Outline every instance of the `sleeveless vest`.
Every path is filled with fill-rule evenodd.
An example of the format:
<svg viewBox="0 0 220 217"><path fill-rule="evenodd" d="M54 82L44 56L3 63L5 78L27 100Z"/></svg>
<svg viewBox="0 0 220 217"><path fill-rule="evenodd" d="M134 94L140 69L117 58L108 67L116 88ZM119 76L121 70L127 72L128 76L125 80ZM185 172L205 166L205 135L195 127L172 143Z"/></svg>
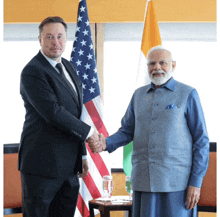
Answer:
<svg viewBox="0 0 220 217"><path fill-rule="evenodd" d="M132 187L134 191L157 192L169 192L185 190L187 187L192 165L192 147L193 143L191 134L187 125L187 121L184 114L186 107L188 97L193 88L179 82L175 81L175 87L173 91L166 88L150 89L150 85L145 86L135 90L134 98L135 128L133 142L132 165Z"/></svg>

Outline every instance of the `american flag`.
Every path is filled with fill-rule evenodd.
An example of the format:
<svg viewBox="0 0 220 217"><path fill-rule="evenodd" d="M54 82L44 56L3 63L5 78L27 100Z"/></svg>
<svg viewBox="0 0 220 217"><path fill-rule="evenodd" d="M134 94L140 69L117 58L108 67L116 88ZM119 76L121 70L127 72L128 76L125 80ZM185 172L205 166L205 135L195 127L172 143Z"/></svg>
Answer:
<svg viewBox="0 0 220 217"><path fill-rule="evenodd" d="M103 112L103 106L102 101L100 95L100 91L99 82L95 57L89 20L87 7L86 0L80 0L78 10L77 25L76 29L75 38L71 55L71 62L74 66L81 81L83 86L83 104L84 102L82 120L91 126L100 133L107 137L108 133L106 129L102 120ZM86 143L87 151L87 158L89 166L89 173L84 179L80 179L80 190L76 213L75 216L81 216L85 217L90 216L89 212L88 203L89 200L95 199L103 196L102 181L103 175L110 175L110 169L107 167L108 155L107 153L95 154L92 153L87 144Z"/></svg>

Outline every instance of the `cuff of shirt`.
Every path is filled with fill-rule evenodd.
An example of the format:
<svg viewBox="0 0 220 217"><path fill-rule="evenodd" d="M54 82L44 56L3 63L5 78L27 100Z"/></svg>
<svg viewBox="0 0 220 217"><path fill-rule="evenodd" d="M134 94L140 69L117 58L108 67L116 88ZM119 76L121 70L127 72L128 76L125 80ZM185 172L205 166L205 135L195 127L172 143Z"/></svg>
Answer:
<svg viewBox="0 0 220 217"><path fill-rule="evenodd" d="M115 150L114 145L111 144L110 139L106 138L106 147L105 151L108 151L110 153L114 151Z"/></svg>
<svg viewBox="0 0 220 217"><path fill-rule="evenodd" d="M201 188L203 180L203 178L195 177L192 175L189 182L189 186L193 186L199 188Z"/></svg>
<svg viewBox="0 0 220 217"><path fill-rule="evenodd" d="M87 159L87 155L83 155L82 158L82 160L86 160Z"/></svg>
<svg viewBox="0 0 220 217"><path fill-rule="evenodd" d="M87 139L91 136L93 135L94 131L95 131L93 127L92 126L86 138Z"/></svg>

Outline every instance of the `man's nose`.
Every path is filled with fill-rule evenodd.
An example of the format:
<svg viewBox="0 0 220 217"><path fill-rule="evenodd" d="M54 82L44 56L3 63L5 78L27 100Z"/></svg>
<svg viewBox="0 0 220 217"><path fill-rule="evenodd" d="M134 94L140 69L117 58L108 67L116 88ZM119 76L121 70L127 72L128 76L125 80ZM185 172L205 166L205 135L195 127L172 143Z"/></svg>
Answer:
<svg viewBox="0 0 220 217"><path fill-rule="evenodd" d="M54 37L52 41L53 44L56 45L58 44L58 39Z"/></svg>
<svg viewBox="0 0 220 217"><path fill-rule="evenodd" d="M160 70L161 68L161 66L158 61L156 64L155 62L154 69L155 70Z"/></svg>

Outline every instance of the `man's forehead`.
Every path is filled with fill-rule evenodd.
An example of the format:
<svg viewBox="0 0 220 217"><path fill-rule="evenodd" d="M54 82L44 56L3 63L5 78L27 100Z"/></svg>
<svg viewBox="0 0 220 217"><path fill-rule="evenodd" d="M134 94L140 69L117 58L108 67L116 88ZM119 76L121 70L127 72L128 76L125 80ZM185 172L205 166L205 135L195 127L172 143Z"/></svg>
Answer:
<svg viewBox="0 0 220 217"><path fill-rule="evenodd" d="M162 60L170 59L171 57L171 55L169 51L165 50L154 50L149 56L149 60L155 60L160 59L160 60L164 59Z"/></svg>
<svg viewBox="0 0 220 217"><path fill-rule="evenodd" d="M63 25L60 23L48 23L43 26L43 31L41 32L45 32L46 34L48 33L52 33L54 32L63 33L61 34L65 33L65 29Z"/></svg>

